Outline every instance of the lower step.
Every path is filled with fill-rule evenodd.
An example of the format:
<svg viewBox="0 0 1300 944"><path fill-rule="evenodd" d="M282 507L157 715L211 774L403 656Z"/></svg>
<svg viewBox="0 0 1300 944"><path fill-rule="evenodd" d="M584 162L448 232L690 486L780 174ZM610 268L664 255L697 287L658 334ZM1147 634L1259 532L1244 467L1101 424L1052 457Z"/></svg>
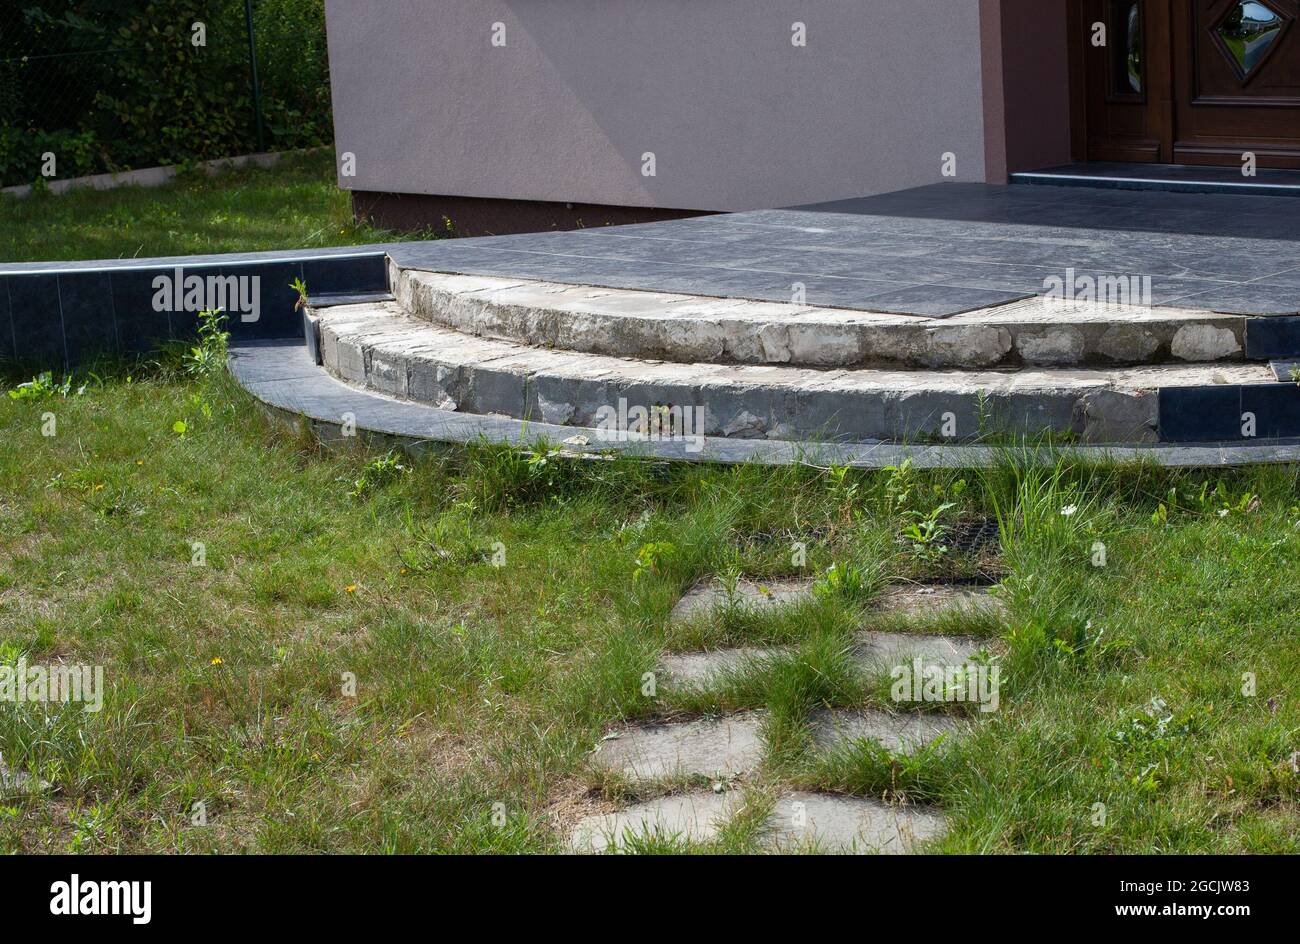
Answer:
<svg viewBox="0 0 1300 944"><path fill-rule="evenodd" d="M1013 371L818 370L771 366L669 363L557 351L463 335L406 315L395 303L330 307L313 313L319 322L322 360L327 370L345 381L442 408L607 430L613 437L645 430L647 421L665 435L767 438L797 441L971 442L997 435L1034 435L1048 432L1092 443L1148 443L1159 439L1159 390L1273 382L1273 374L1267 364L1152 366L1109 369L1024 369Z"/></svg>

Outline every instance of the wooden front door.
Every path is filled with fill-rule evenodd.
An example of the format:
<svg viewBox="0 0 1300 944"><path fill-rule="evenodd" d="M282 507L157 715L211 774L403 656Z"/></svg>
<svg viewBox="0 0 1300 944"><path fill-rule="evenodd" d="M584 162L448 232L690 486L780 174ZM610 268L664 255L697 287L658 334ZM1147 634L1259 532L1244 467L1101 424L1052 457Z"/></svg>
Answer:
<svg viewBox="0 0 1300 944"><path fill-rule="evenodd" d="M1259 166L1300 168L1300 0L1075 0L1073 22L1077 81L1082 82L1081 104L1076 110L1076 157L1081 159L1241 166L1245 153L1255 153Z"/></svg>

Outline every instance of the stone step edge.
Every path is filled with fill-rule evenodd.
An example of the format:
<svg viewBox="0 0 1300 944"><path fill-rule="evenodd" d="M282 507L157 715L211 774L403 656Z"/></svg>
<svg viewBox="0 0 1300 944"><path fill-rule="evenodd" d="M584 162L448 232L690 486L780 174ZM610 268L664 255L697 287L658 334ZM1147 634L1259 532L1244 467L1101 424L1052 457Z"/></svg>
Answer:
<svg viewBox="0 0 1300 944"><path fill-rule="evenodd" d="M533 448L540 438L559 447L562 456L580 461L619 452L644 460L726 464L841 466L869 469L895 468L908 461L916 469L968 469L994 467L1010 459L1048 469L1063 461L1147 463L1174 468L1219 468L1300 462L1300 440L1282 441L1262 439L1244 443L1155 444L1110 446L1076 445L1002 447L984 444L961 445L831 442L708 438L699 443L663 438L602 439L596 429L553 426L501 416L460 413L386 395L341 381L313 363L306 344L287 339L264 341L239 341L231 345L227 364L235 381L249 393L266 416L290 431L300 431L305 420L321 443L348 442L358 435L377 436L417 451L436 445L460 446L477 443L492 443L523 449Z"/></svg>
<svg viewBox="0 0 1300 944"><path fill-rule="evenodd" d="M1184 309L1094 309L1093 314L1055 312L1040 298L944 319L629 290L605 289L528 280L456 275L401 268L390 262L390 281L402 307L413 316L457 331L489 338L584 353L693 363L778 364L823 368L886 366L975 369L999 366L1121 366L1129 364L1227 362L1249 359L1249 327L1257 318Z"/></svg>
<svg viewBox="0 0 1300 944"><path fill-rule="evenodd" d="M821 371L805 368L682 364L561 352L468 336L409 317L394 305L356 305L317 311L322 365L346 382L446 409L535 420L554 425L596 427L617 435L629 433L658 404L675 404L679 435L808 440L972 442L994 431L1030 435L1047 432L1077 436L1082 442L1126 444L1158 442L1160 390L1170 387L1204 388L1275 381L1268 365L1132 367L1109 371L1045 369L1009 372L843 370Z"/></svg>

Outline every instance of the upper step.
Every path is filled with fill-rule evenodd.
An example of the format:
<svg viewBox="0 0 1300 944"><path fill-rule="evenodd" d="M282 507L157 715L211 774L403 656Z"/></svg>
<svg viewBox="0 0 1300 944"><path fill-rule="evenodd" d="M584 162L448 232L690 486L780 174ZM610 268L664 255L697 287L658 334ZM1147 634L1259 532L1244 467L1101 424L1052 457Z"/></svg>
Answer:
<svg viewBox="0 0 1300 944"><path fill-rule="evenodd" d="M401 268L390 262L391 285L406 311L431 323L483 337L584 353L689 363L770 364L820 368L887 367L972 369L1025 366L1062 367L1242 361L1246 356L1249 325L1264 319L1187 309L1057 301L1043 296L945 319L663 293L578 286L519 279L455 275Z"/></svg>
<svg viewBox="0 0 1300 944"><path fill-rule="evenodd" d="M1095 443L1146 443L1158 439L1160 390L1275 382L1268 364L1147 366L1109 369L1028 368L1010 371L907 370L887 369L819 370L786 366L679 363L551 350L463 334L408 316L397 303L329 307L312 313L318 321L323 362L327 370L346 381L443 408L599 428L672 408L688 434L809 441L974 441L997 433L1034 434L1048 431Z"/></svg>

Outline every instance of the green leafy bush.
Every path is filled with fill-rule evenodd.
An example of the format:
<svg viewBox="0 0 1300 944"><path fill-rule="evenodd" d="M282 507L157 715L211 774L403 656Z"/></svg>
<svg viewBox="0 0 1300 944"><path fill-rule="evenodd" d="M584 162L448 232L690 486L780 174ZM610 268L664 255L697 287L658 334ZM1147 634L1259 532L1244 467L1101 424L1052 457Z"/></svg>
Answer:
<svg viewBox="0 0 1300 944"><path fill-rule="evenodd" d="M53 152L58 159L57 178L158 165L183 164L252 152L257 148L244 5L240 0L146 0L126 5L117 0L18 0L0 9L0 183L30 182L40 174L42 153ZM258 0L253 4L268 150L289 149L323 144L333 138L323 0ZM193 43L195 23L205 26L204 45Z"/></svg>

